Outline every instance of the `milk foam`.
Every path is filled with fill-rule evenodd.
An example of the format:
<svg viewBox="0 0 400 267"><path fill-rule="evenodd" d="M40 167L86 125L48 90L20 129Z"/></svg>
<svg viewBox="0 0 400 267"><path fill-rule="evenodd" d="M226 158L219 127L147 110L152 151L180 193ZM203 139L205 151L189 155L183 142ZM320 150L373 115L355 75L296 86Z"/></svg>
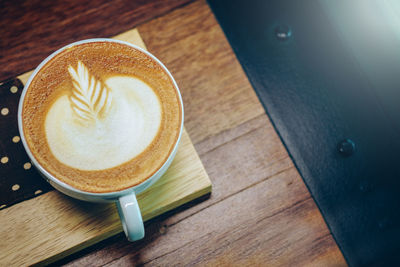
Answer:
<svg viewBox="0 0 400 267"><path fill-rule="evenodd" d="M127 76L114 76L104 81L113 99L107 108L107 112L93 119L83 120L76 108L67 94L60 96L52 105L48 111L45 121L45 130L48 144L53 155L61 162L73 168L84 170L102 170L114 167L124 163L136 157L148 147L156 136L161 122L161 107L158 97L149 86L138 78Z"/></svg>

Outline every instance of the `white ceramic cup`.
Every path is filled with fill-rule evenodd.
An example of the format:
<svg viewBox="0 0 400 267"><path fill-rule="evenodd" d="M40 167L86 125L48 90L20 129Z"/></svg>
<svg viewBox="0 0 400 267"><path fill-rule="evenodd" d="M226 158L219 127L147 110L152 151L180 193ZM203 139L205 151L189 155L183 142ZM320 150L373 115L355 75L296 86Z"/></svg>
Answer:
<svg viewBox="0 0 400 267"><path fill-rule="evenodd" d="M179 89L174 79L166 67L153 55L139 47L124 41L102 38L84 40L72 43L56 51L49 56L38 66L30 77L24 88L20 99L18 111L18 125L21 139L27 153L33 164L38 170L45 180L49 182L53 187L71 197L86 201L97 202L116 202L122 225L128 240L133 241L144 238L144 227L140 209L138 205L136 196L157 181L163 175L170 165L176 153L181 138L183 127L183 121L184 113L182 100ZM179 136L169 156L163 165L150 177L140 184L124 190L106 193L92 193L83 191L75 188L59 180L40 165L30 150L25 139L22 122L22 109L24 98L32 80L44 65L56 55L67 48L80 44L99 41L121 43L132 47L144 53L149 56L163 68L170 77L177 91L182 110L182 123L181 121Z"/></svg>

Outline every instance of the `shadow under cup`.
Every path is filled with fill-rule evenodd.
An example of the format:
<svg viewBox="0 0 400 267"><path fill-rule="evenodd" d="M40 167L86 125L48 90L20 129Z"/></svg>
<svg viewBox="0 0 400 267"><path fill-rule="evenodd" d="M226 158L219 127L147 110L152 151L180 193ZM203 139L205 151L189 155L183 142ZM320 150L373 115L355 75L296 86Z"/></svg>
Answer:
<svg viewBox="0 0 400 267"><path fill-rule="evenodd" d="M116 202L118 210L124 231L127 237L131 241L139 240L144 237L144 228L142 218L136 197L137 194L143 191L157 181L163 175L170 165L177 151L178 146L182 134L184 114L182 100L179 89L174 79L166 67L154 56L141 48L126 42L110 39L105 39L92 39L84 40L70 44L58 50L45 59L35 70L24 87L19 104L18 113L18 125L22 142L26 151L32 162L42 176L56 189L70 196L81 200L95 202ZM105 192L89 192L73 186L57 178L57 174L40 164L40 160L36 157L37 153L29 146L24 132L23 111L26 96L32 81L42 68L57 55L70 48L80 45L98 42L110 44L126 45L144 54L150 58L153 63L155 62L167 75L176 91L177 101L179 105L179 120L178 129L174 142L170 144L170 148L161 164L156 167L152 173L137 184L121 190ZM99 170L96 175L104 175L108 170ZM133 160L130 164L135 164ZM46 143L46 140L41 141Z"/></svg>

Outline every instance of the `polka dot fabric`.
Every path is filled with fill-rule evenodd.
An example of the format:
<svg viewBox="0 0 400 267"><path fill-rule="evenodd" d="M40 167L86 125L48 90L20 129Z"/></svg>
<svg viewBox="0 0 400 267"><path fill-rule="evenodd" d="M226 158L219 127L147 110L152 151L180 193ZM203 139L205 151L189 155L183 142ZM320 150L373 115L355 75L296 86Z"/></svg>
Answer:
<svg viewBox="0 0 400 267"><path fill-rule="evenodd" d="M18 129L17 119L18 103L23 87L21 81L17 79L10 79L0 83L0 210L7 208L22 201L36 197L53 189L40 175L32 165L28 157L20 140L20 135Z"/></svg>

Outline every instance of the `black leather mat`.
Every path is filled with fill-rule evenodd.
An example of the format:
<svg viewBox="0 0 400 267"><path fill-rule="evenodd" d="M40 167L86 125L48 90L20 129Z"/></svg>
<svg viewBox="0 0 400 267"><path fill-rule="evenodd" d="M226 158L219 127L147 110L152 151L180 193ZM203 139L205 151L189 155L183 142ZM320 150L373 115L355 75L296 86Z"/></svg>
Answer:
<svg viewBox="0 0 400 267"><path fill-rule="evenodd" d="M298 1L288 0L256 0L248 1L208 0L229 41L281 138L316 202L349 265L354 266L377 265L395 265L400 263L400 145L400 5L397 1L379 1L355 0L351 1L307 0Z"/></svg>

